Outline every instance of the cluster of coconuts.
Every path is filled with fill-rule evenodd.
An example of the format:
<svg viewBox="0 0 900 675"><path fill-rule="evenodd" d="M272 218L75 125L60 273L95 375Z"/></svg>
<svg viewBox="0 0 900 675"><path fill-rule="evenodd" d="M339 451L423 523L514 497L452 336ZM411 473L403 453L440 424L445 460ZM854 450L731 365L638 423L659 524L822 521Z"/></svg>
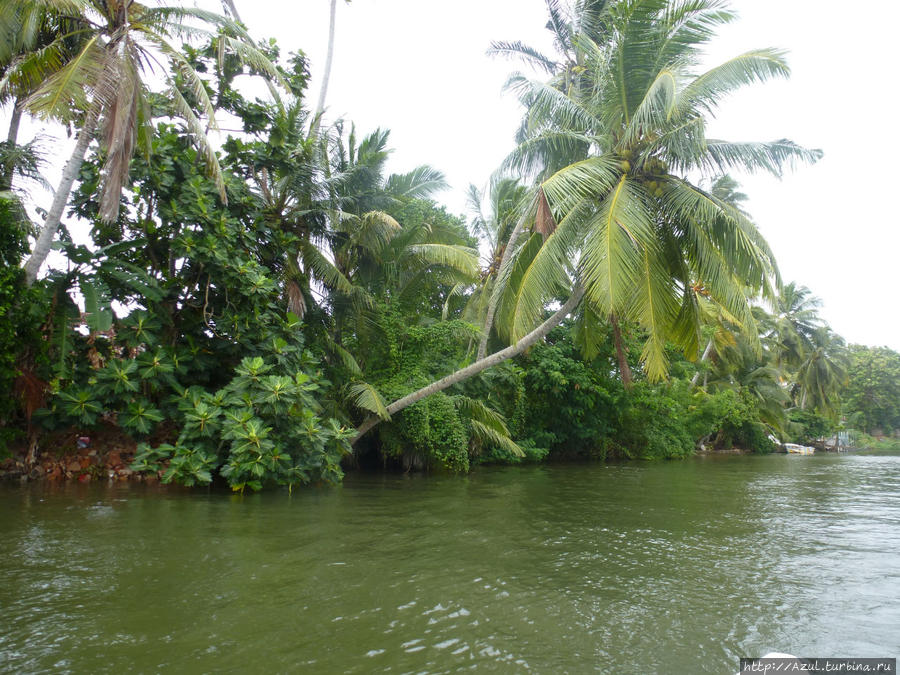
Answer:
<svg viewBox="0 0 900 675"><path fill-rule="evenodd" d="M651 178L654 176L664 176L668 174L668 165L657 157L652 157L642 162L639 173L636 177L654 197L661 197L663 194L663 182ZM631 172L632 167L631 160L633 156L633 152L629 149L624 149L618 154L621 158L619 165L621 170L625 173Z"/></svg>

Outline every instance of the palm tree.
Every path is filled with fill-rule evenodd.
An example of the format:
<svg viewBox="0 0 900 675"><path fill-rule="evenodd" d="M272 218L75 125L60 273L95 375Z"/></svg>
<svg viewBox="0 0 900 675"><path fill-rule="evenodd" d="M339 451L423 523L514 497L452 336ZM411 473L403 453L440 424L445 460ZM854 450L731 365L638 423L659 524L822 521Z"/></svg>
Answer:
<svg viewBox="0 0 900 675"><path fill-rule="evenodd" d="M2 148L3 156L0 160L0 189L11 190L17 165L33 174L35 156L31 147L17 147L18 134L23 113L22 101L47 77L58 68L63 57L59 55L51 55L36 62L34 67L23 71L13 67L34 52L43 52L62 35L71 33L71 21L56 12L37 11L36 7L12 7L6 10L0 21L3 32L0 39L0 105L11 103L11 112L6 141ZM70 56L78 49L80 38L76 33L58 45L61 53Z"/></svg>
<svg viewBox="0 0 900 675"><path fill-rule="evenodd" d="M585 71L582 52L577 48L580 41L591 40L602 45L608 36L608 26L604 15L610 0L576 0L570 9L558 0L545 0L548 16L546 28L552 35L557 57L546 55L520 41L494 41L488 54L515 58L551 77L547 84L569 95L575 89L584 87L585 79L581 76ZM546 235L555 227L545 195L540 190L531 194L531 201L523 201L520 220L510 232L498 267L503 270L508 266L520 234L532 219L536 228ZM532 157L533 164L540 164L543 172L562 167L570 160L580 159L587 149L580 138L559 138L540 158ZM485 357L489 338L494 327L497 308L504 285L505 277L500 277L501 284L493 284L493 291L487 300L482 333L477 353L478 361ZM527 138L530 127L527 116L516 136L520 142Z"/></svg>
<svg viewBox="0 0 900 675"><path fill-rule="evenodd" d="M577 81L563 91L557 82L535 82L516 75L509 82L527 108L522 141L503 166L510 173L539 177L533 208L545 198L555 227L544 242L541 233L532 234L501 267L495 293L502 300L497 328L506 332L512 345L386 406L389 415L517 354L544 337L585 299L593 315L633 321L649 335L641 356L650 379L662 378L668 368L664 349L668 339L682 346L689 355L699 352L700 314L698 296L709 298L746 326L754 325L749 296L771 297L778 277L774 257L758 230L740 211L688 180L697 170L719 175L732 169L765 170L776 174L797 160L814 161L821 155L784 140L767 143L733 143L705 138L706 120L726 94L744 85L789 74L782 55L776 50L751 51L697 76L692 69L716 27L735 17L717 0L702 0L674 5L662 0L622 0L610 4L595 20L605 28L603 45L585 35L578 36ZM560 308L546 319L546 305L551 300L564 300ZM376 417L359 426L357 439L378 422ZM572 149L581 147L581 159L569 161Z"/></svg>
<svg viewBox="0 0 900 675"><path fill-rule="evenodd" d="M723 331L716 342L715 356L711 360L711 367L704 379L704 389L711 391L730 389L745 393L756 402L760 419L772 429L779 432L783 432L787 424L787 410L791 400L789 393L782 384L784 374L773 362L771 353L767 351L760 352L755 341L744 332L732 326L732 332ZM764 311L756 306L753 312L758 315ZM759 317L757 321L764 321L765 317Z"/></svg>
<svg viewBox="0 0 900 675"><path fill-rule="evenodd" d="M275 68L251 43L243 29L220 15L202 10L171 6L150 7L128 0L8 0L0 14L0 34L11 32L22 13L65 13L68 31L57 36L50 44L11 63L0 85L1 91L8 81L34 79L34 74L47 74L22 102L25 110L40 117L80 125L75 148L66 166L31 255L25 266L27 282L32 284L49 251L70 192L89 145L99 130L106 159L102 174L101 217L113 221L118 215L121 188L128 175L129 162L136 144L149 148L152 112L144 77L161 56L170 64L165 95L174 112L186 122L216 181L223 201L227 198L216 154L206 139L206 130L187 99L192 99L205 115L210 128L215 128L214 108L201 78L173 41L211 33L190 22L221 27L218 39L223 50L233 51L257 71L277 79ZM66 46L76 36L81 48L69 55Z"/></svg>
<svg viewBox="0 0 900 675"><path fill-rule="evenodd" d="M479 239L486 254L483 259L480 283L469 297L464 314L466 320L483 326L493 287L514 231L519 225L519 214L527 197L527 190L517 179L500 177L492 179L489 191L484 195L473 185L468 186L468 206L473 216L471 223L471 230ZM481 342L486 348L487 336L483 334Z"/></svg>
<svg viewBox="0 0 900 675"><path fill-rule="evenodd" d="M554 80L561 91L566 92L580 80L579 75L584 71L583 54L578 47L579 42L586 39L602 45L608 36L608 25L604 18L611 0L575 0L569 8L559 0L545 0L548 18L545 28L551 33L556 56L548 55L518 40L492 42L488 54L513 58L536 70L543 72Z"/></svg>
<svg viewBox="0 0 900 675"><path fill-rule="evenodd" d="M779 367L790 370L796 370L814 348L813 338L816 332L824 326L818 312L822 304L820 299L812 295L810 289L794 282L782 286L773 303L773 312L765 329L765 336L771 344L771 349L775 356L775 362Z"/></svg>
<svg viewBox="0 0 900 675"><path fill-rule="evenodd" d="M847 379L848 359L845 341L826 326L820 326L813 331L810 337L811 347L797 370L795 390L800 394L799 406L802 411L810 407L832 417L838 413L840 392Z"/></svg>
<svg viewBox="0 0 900 675"><path fill-rule="evenodd" d="M344 139L343 125L338 123L329 162L331 199L329 246L337 269L356 289L364 289L369 296L390 297L402 301L425 275L439 275L452 286L458 283L470 285L477 275L477 256L460 234L436 223L399 223L394 216L403 205L417 199L426 199L447 186L443 174L426 164L406 173L385 175L385 164L390 153L387 130L376 130L358 142L353 128ZM345 292L340 290L332 301L344 306L354 299ZM349 307L336 307L336 320L339 324Z"/></svg>
<svg viewBox="0 0 900 675"><path fill-rule="evenodd" d="M706 0L675 5L659 0L622 0L609 6L602 17L608 28L608 44L601 45L585 36L578 40L581 85L562 92L557 85L514 76L509 83L528 108L525 138L505 162L504 169L546 176L539 184L558 226L541 247L524 244L516 261L500 272L516 282L502 292L508 295L511 341L526 333L541 317L545 304L578 278L594 311L616 323L623 318L640 326L648 336L641 356L650 379L660 379L667 371L665 344L671 340L695 356L699 352L699 296L709 298L746 326L754 324L748 298L759 294L772 298L777 269L773 254L756 228L738 208L688 179L696 172L723 173L731 169L779 171L796 160L815 161L821 153L805 150L786 140L764 143L735 143L705 138L706 120L726 94L742 86L789 74L787 66L778 50L753 50L699 75L693 71L701 48L716 27L734 18L721 2ZM558 147L567 152L574 142L586 149L580 159L550 173L546 163Z"/></svg>

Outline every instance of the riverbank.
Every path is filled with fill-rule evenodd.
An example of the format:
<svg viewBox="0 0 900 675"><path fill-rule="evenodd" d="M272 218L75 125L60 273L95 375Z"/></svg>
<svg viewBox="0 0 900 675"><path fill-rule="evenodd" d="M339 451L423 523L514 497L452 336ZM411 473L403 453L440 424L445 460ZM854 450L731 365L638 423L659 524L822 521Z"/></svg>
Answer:
<svg viewBox="0 0 900 675"><path fill-rule="evenodd" d="M130 468L135 456L137 445L135 440L114 427L109 426L97 429L89 436L72 430L50 434L34 442L30 457L28 447L22 446L15 448L11 456L0 461L0 480L25 482L37 480L90 482L98 480L113 481L155 481L161 478L161 473L135 471Z"/></svg>
<svg viewBox="0 0 900 675"><path fill-rule="evenodd" d="M165 473L167 462L157 471L136 471L131 468L137 449L137 441L112 425L96 429L89 437L73 430L46 435L36 445L33 458L29 458L26 446L20 446L14 450L13 455L0 461L0 481L9 482L49 481L56 482L71 481L85 483L100 481L121 482L159 482ZM880 439L864 436L865 447L850 448L856 450L900 451L900 439L885 438ZM745 448L700 448L692 454L697 457L720 456L744 456L761 454ZM777 446L773 454L787 454L786 450ZM556 457L553 463L568 463L572 461ZM832 450L819 448L816 453L836 453ZM573 461L584 462L584 457ZM617 460L627 460L618 456Z"/></svg>

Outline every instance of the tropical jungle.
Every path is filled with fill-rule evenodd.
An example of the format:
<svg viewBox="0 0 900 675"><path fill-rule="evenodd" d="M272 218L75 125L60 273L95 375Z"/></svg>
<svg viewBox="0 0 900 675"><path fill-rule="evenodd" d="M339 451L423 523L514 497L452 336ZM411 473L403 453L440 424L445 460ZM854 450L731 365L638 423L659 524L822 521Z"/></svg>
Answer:
<svg viewBox="0 0 900 675"><path fill-rule="evenodd" d="M720 0L545 0L554 53L545 53L516 40L494 42L489 52L521 69L506 84L523 112L510 152L486 186L470 186L467 213L452 213L437 199L448 184L438 165L388 172L392 134L326 115L328 69L319 95L310 91L310 61L302 49L253 36L230 1L217 14L185 3L143 4L129 0L5 0L0 6L0 99L9 130L0 150L0 453L4 474L17 479L150 480L193 486L221 484L238 491L339 483L347 470L466 473L477 465L584 460L664 460L717 451L774 452L784 443L821 444L845 432L858 445L889 447L900 424L900 354L887 348L848 344L820 317L821 302L802 282L782 278L774 252L759 231L735 173L802 171L823 154L788 140L734 142L708 137L707 125L731 92L790 76L785 54L769 48L741 53L713 68L701 67L704 46L736 15ZM48 185L44 173L56 153L19 133L23 118L66 130L72 141L59 184Z"/></svg>

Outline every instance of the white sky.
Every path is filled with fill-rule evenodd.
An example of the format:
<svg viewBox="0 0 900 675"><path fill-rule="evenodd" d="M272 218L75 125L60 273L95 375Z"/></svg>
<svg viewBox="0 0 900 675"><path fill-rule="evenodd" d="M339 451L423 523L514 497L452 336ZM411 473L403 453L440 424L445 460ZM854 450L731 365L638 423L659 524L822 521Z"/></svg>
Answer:
<svg viewBox="0 0 900 675"><path fill-rule="evenodd" d="M863 16L834 0L732 0L740 16L709 49L711 65L753 47L787 48L793 72L791 80L752 87L729 100L711 126L710 136L736 140L771 140L786 138L825 151L824 160L812 167L801 167L783 179L738 176L751 199L748 208L776 252L784 278L804 284L825 302L821 313L847 341L900 348L900 307L897 303L900 251L897 210L888 208L900 190L900 140L890 111L897 99L894 49L900 17L900 1L868 0ZM465 211L464 190L469 182L481 186L511 148L520 113L512 95L501 95L502 83L518 64L484 55L491 39L518 39L550 51L543 0L457 0L450 2L411 0L355 0L350 6L339 1L335 56L328 98L329 116L346 115L364 133L380 125L392 129L392 170L403 171L426 162L445 172L454 189L441 197L453 213ZM291 3L237 1L238 9L254 36L275 36L284 49L301 47L312 61L313 80L310 95L315 100L327 46L328 0L303 0Z"/></svg>
<svg viewBox="0 0 900 675"><path fill-rule="evenodd" d="M837 0L732 0L741 17L710 48L710 65L753 47L779 47L789 50L792 80L753 87L726 102L708 135L733 140L772 140L783 138L824 150L825 158L814 167L801 167L783 179L738 176L751 200L747 207L776 252L785 281L798 280L824 301L822 315L847 341L900 348L900 308L897 304L900 239L897 211L888 207L900 190L900 141L891 112L896 99L893 48L900 19L900 1L868 0L862 12L851 13ZM330 120L340 115L355 122L360 135L380 126L391 128L392 171L405 171L425 162L445 172L453 188L439 197L454 214L465 212L464 190L470 182L482 187L511 147L520 112L512 95L501 95L502 83L519 64L484 55L492 39L519 39L550 52L543 0L355 0L350 6L339 0L336 47L327 105ZM242 18L256 38L276 37L283 51L302 48L313 63L310 105L314 105L325 58L329 0L297 0L293 2L235 0ZM212 0L201 0L203 6L219 9Z"/></svg>

